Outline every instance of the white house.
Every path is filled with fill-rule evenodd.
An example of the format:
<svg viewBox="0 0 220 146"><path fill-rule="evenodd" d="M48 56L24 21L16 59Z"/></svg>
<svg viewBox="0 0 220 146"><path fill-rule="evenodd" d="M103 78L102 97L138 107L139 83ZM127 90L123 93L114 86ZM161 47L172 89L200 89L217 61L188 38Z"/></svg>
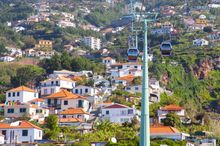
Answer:
<svg viewBox="0 0 220 146"><path fill-rule="evenodd" d="M70 109L66 109L60 112L59 114L59 118L64 118L68 119L69 118L77 118L81 120L82 121L87 121L89 118L89 113L85 112L82 108L68 108Z"/></svg>
<svg viewBox="0 0 220 146"><path fill-rule="evenodd" d="M9 89L6 93L6 102L18 102L25 103L34 99L38 98L38 92L34 90L24 86L19 86L21 87L14 88L10 90Z"/></svg>
<svg viewBox="0 0 220 146"><path fill-rule="evenodd" d="M132 86L127 86L125 87L125 91L127 91L133 93L141 93L142 91L142 85L130 85Z"/></svg>
<svg viewBox="0 0 220 146"><path fill-rule="evenodd" d="M57 76L59 77L51 78L50 78L41 82L41 88L40 86L41 94L41 95L46 96L44 95L49 95L60 91L62 89L72 90L75 86L75 82L69 78L68 78L61 76Z"/></svg>
<svg viewBox="0 0 220 146"><path fill-rule="evenodd" d="M193 41L193 46L206 46L210 43L206 40L204 39L196 39L194 40Z"/></svg>
<svg viewBox="0 0 220 146"><path fill-rule="evenodd" d="M168 139L177 140L184 140L191 135L184 133L183 133L179 131L175 128L170 126L165 126L157 125L155 126L151 126L150 129L150 135L151 139L158 138Z"/></svg>
<svg viewBox="0 0 220 146"><path fill-rule="evenodd" d="M106 65L108 67L111 65L116 63L116 60L110 57L107 57L102 59L102 63Z"/></svg>
<svg viewBox="0 0 220 146"><path fill-rule="evenodd" d="M77 118L59 118L59 124L58 122L59 126L77 126L77 127L81 125L83 122L81 119Z"/></svg>
<svg viewBox="0 0 220 146"><path fill-rule="evenodd" d="M119 123L121 124L125 122L131 122L131 121L135 116L136 110L135 108L131 108L127 106L120 104L115 104L117 103L110 105L109 106L105 106L105 107L101 109L102 119L103 120L109 120L111 122L115 123Z"/></svg>
<svg viewBox="0 0 220 146"><path fill-rule="evenodd" d="M4 57L0 57L0 61L7 62L11 62L15 60L15 58L14 57L6 56L2 56Z"/></svg>
<svg viewBox="0 0 220 146"><path fill-rule="evenodd" d="M185 116L185 112L184 108L176 105L167 105L169 106L162 107L161 106L159 110L158 108L157 114L159 123L161 123L161 120L166 118L166 115L169 113L174 112L180 117L181 121L183 120Z"/></svg>
<svg viewBox="0 0 220 146"><path fill-rule="evenodd" d="M56 110L62 111L69 108L83 108L84 111L88 111L89 107L89 101L84 97L80 95L74 94L66 90L62 90L62 91L55 93L45 97L42 97L45 99L48 106L54 108Z"/></svg>
<svg viewBox="0 0 220 146"><path fill-rule="evenodd" d="M30 119L35 120L39 122L43 122L45 118L45 117L49 116L49 110L44 108L38 107L37 105L24 103L18 103L20 104L6 105L4 107L4 117L11 118L17 118L25 116L30 117Z"/></svg>
<svg viewBox="0 0 220 146"><path fill-rule="evenodd" d="M93 87L80 85L73 88L73 93L83 95L95 96L96 95L99 93L98 89L97 89Z"/></svg>
<svg viewBox="0 0 220 146"><path fill-rule="evenodd" d="M87 46L88 46L93 50L100 50L101 48L101 40L99 38L91 37L85 37L83 40L84 44Z"/></svg>
<svg viewBox="0 0 220 146"><path fill-rule="evenodd" d="M134 81L135 76L131 75L127 75L127 76L120 77L115 79L115 84L118 85L120 84L124 86L132 84L133 79Z"/></svg>
<svg viewBox="0 0 220 146"><path fill-rule="evenodd" d="M1 134L0 135L0 143L2 146L5 142L5 136Z"/></svg>
<svg viewBox="0 0 220 146"><path fill-rule="evenodd" d="M32 143L36 140L42 140L43 132L41 128L27 121L17 121L10 124L6 123L0 123L0 133L5 136L5 142L6 144L23 143Z"/></svg>

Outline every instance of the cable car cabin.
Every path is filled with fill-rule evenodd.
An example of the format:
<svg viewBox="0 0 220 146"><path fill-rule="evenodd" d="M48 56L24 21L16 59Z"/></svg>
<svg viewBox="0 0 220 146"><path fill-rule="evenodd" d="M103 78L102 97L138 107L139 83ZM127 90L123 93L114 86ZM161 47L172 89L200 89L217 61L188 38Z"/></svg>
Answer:
<svg viewBox="0 0 220 146"><path fill-rule="evenodd" d="M128 57L128 61L131 62L136 62L140 52L139 51L137 48L129 48L127 52Z"/></svg>
<svg viewBox="0 0 220 146"><path fill-rule="evenodd" d="M164 56L170 56L171 55L172 47L171 43L169 42L163 42L160 46L161 55Z"/></svg>

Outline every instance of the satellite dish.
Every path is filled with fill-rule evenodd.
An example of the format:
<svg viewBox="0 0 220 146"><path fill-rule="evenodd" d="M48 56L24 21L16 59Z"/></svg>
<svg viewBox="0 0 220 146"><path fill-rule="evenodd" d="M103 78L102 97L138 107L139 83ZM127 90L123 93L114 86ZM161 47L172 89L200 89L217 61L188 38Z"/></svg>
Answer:
<svg viewBox="0 0 220 146"><path fill-rule="evenodd" d="M112 137L111 140L112 143L117 143L117 139L114 137Z"/></svg>

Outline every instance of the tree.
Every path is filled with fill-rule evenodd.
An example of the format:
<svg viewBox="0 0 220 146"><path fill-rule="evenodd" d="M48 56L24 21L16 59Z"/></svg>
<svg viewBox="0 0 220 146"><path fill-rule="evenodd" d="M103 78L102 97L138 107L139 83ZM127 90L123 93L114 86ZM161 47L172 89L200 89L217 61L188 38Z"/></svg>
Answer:
<svg viewBox="0 0 220 146"><path fill-rule="evenodd" d="M17 75L11 78L11 82L13 86L28 85L33 85L37 83L42 78L42 74L43 75L45 74L45 70L36 66L31 65L27 65L27 66L22 67L17 70L16 74Z"/></svg>
<svg viewBox="0 0 220 146"><path fill-rule="evenodd" d="M2 55L8 52L9 51L5 48L4 44L0 43L0 55Z"/></svg>
<svg viewBox="0 0 220 146"><path fill-rule="evenodd" d="M46 122L45 126L46 130L45 128L45 133L44 137L47 138L52 139L56 139L58 135L60 130L58 126L58 117L55 115L49 115L49 116L45 118L45 124Z"/></svg>
<svg viewBox="0 0 220 146"><path fill-rule="evenodd" d="M166 116L166 118L161 120L164 125L166 126L170 126L175 127L180 126L181 122L179 116L174 113L168 113Z"/></svg>
<svg viewBox="0 0 220 146"><path fill-rule="evenodd" d="M139 76L137 77L135 77L133 81L133 84L136 85L141 85L142 81L141 77Z"/></svg>

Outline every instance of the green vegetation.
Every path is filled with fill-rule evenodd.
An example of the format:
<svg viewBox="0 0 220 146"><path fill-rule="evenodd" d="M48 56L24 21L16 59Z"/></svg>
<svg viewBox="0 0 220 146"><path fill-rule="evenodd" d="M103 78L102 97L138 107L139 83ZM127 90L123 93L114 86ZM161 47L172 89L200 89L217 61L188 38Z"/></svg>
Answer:
<svg viewBox="0 0 220 146"><path fill-rule="evenodd" d="M59 70L64 69L75 71L90 70L91 70L96 73L103 73L104 71L104 66L96 62L94 62L86 58L82 57L74 57L76 58L71 57L68 53L65 52L60 55L56 54L50 59L45 59L41 61L40 66L46 70L48 72L46 73L51 73L55 70Z"/></svg>

